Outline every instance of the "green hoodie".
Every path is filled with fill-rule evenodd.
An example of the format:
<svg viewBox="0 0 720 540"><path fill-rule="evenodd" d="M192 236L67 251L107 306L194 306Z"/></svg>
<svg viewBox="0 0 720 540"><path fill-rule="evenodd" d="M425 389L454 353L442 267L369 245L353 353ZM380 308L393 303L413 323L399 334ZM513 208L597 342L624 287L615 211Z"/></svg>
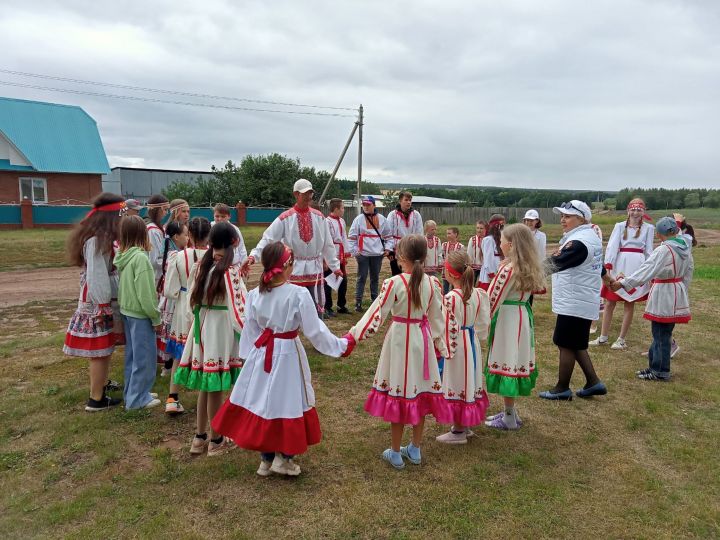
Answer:
<svg viewBox="0 0 720 540"><path fill-rule="evenodd" d="M120 277L118 293L118 300L121 314L131 317L142 319L150 319L154 327L160 324L160 313L158 309L158 299L155 288L154 273L147 253L138 247L132 247L126 251L118 253L115 257L113 262L120 272Z"/></svg>

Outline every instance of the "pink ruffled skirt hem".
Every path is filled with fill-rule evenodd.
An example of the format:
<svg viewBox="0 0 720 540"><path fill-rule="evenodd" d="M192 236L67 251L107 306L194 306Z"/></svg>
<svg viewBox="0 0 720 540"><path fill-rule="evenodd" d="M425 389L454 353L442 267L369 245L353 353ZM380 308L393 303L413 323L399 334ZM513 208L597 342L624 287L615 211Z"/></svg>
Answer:
<svg viewBox="0 0 720 540"><path fill-rule="evenodd" d="M446 400L450 414L446 417L441 418L435 417L439 423L450 424L457 426L469 427L479 425L485 420L487 411L489 404L489 400L486 393L482 392L482 397L476 398L474 402L468 402L460 400Z"/></svg>
<svg viewBox="0 0 720 540"><path fill-rule="evenodd" d="M442 393L423 392L411 399L391 396L386 392L382 392L373 388L367 398L364 408L370 415L381 418L387 422L417 425L426 415L431 414L440 422L439 418L452 418L452 413Z"/></svg>

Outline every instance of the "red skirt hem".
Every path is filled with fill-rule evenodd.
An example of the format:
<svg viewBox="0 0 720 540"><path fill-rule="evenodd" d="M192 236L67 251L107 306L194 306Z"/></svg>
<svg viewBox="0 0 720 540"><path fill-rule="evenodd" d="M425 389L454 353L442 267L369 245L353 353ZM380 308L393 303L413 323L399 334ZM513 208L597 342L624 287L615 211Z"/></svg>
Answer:
<svg viewBox="0 0 720 540"><path fill-rule="evenodd" d="M668 317L662 317L654 315L648 313L644 313L642 318L652 321L662 323L688 323L691 319L690 315L686 316Z"/></svg>
<svg viewBox="0 0 720 540"><path fill-rule="evenodd" d="M116 344L116 335L110 332L104 335L92 337L81 337L66 333L64 344L69 348L86 351L102 351L114 347Z"/></svg>
<svg viewBox="0 0 720 540"><path fill-rule="evenodd" d="M304 453L310 445L318 444L322 437L319 420L316 410L312 408L304 412L302 417L294 418L287 418L265 419L240 406L233 403L228 399L221 407L211 422L213 430L232 439L239 447L249 450L263 452L281 452L287 455L296 455Z"/></svg>
<svg viewBox="0 0 720 540"><path fill-rule="evenodd" d="M608 301L617 302L628 302L620 296L615 292L603 285L601 291L601 297ZM645 302L648 298L648 294L647 294L631 302L631 303L640 302Z"/></svg>

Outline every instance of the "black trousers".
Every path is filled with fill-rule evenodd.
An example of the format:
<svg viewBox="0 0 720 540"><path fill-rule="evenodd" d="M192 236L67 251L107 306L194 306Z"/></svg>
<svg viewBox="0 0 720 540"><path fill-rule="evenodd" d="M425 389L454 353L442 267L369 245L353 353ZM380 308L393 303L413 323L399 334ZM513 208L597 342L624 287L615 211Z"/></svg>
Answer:
<svg viewBox="0 0 720 540"><path fill-rule="evenodd" d="M402 272L401 268L400 268L396 258L395 257L393 252L390 261L391 275L393 276L398 275Z"/></svg>
<svg viewBox="0 0 720 540"><path fill-rule="evenodd" d="M346 307L347 276L346 267L345 265L341 265L341 269L343 273L343 280L340 285L337 292L337 307L342 308ZM332 295L333 289L326 284L324 285L325 299L325 311L332 309L333 304ZM324 271L324 277L328 276L333 272L329 269Z"/></svg>

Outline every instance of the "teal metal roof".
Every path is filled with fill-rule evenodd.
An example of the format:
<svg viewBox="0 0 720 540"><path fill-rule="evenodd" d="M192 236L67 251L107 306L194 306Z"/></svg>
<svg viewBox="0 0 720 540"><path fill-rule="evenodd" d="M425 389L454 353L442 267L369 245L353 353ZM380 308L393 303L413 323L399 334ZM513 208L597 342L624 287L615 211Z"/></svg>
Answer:
<svg viewBox="0 0 720 540"><path fill-rule="evenodd" d="M109 165L95 121L81 107L0 97L0 131L10 140L37 172L55 172L109 174ZM3 166L4 160L0 160L0 170L18 170L16 166L6 163L7 167Z"/></svg>

